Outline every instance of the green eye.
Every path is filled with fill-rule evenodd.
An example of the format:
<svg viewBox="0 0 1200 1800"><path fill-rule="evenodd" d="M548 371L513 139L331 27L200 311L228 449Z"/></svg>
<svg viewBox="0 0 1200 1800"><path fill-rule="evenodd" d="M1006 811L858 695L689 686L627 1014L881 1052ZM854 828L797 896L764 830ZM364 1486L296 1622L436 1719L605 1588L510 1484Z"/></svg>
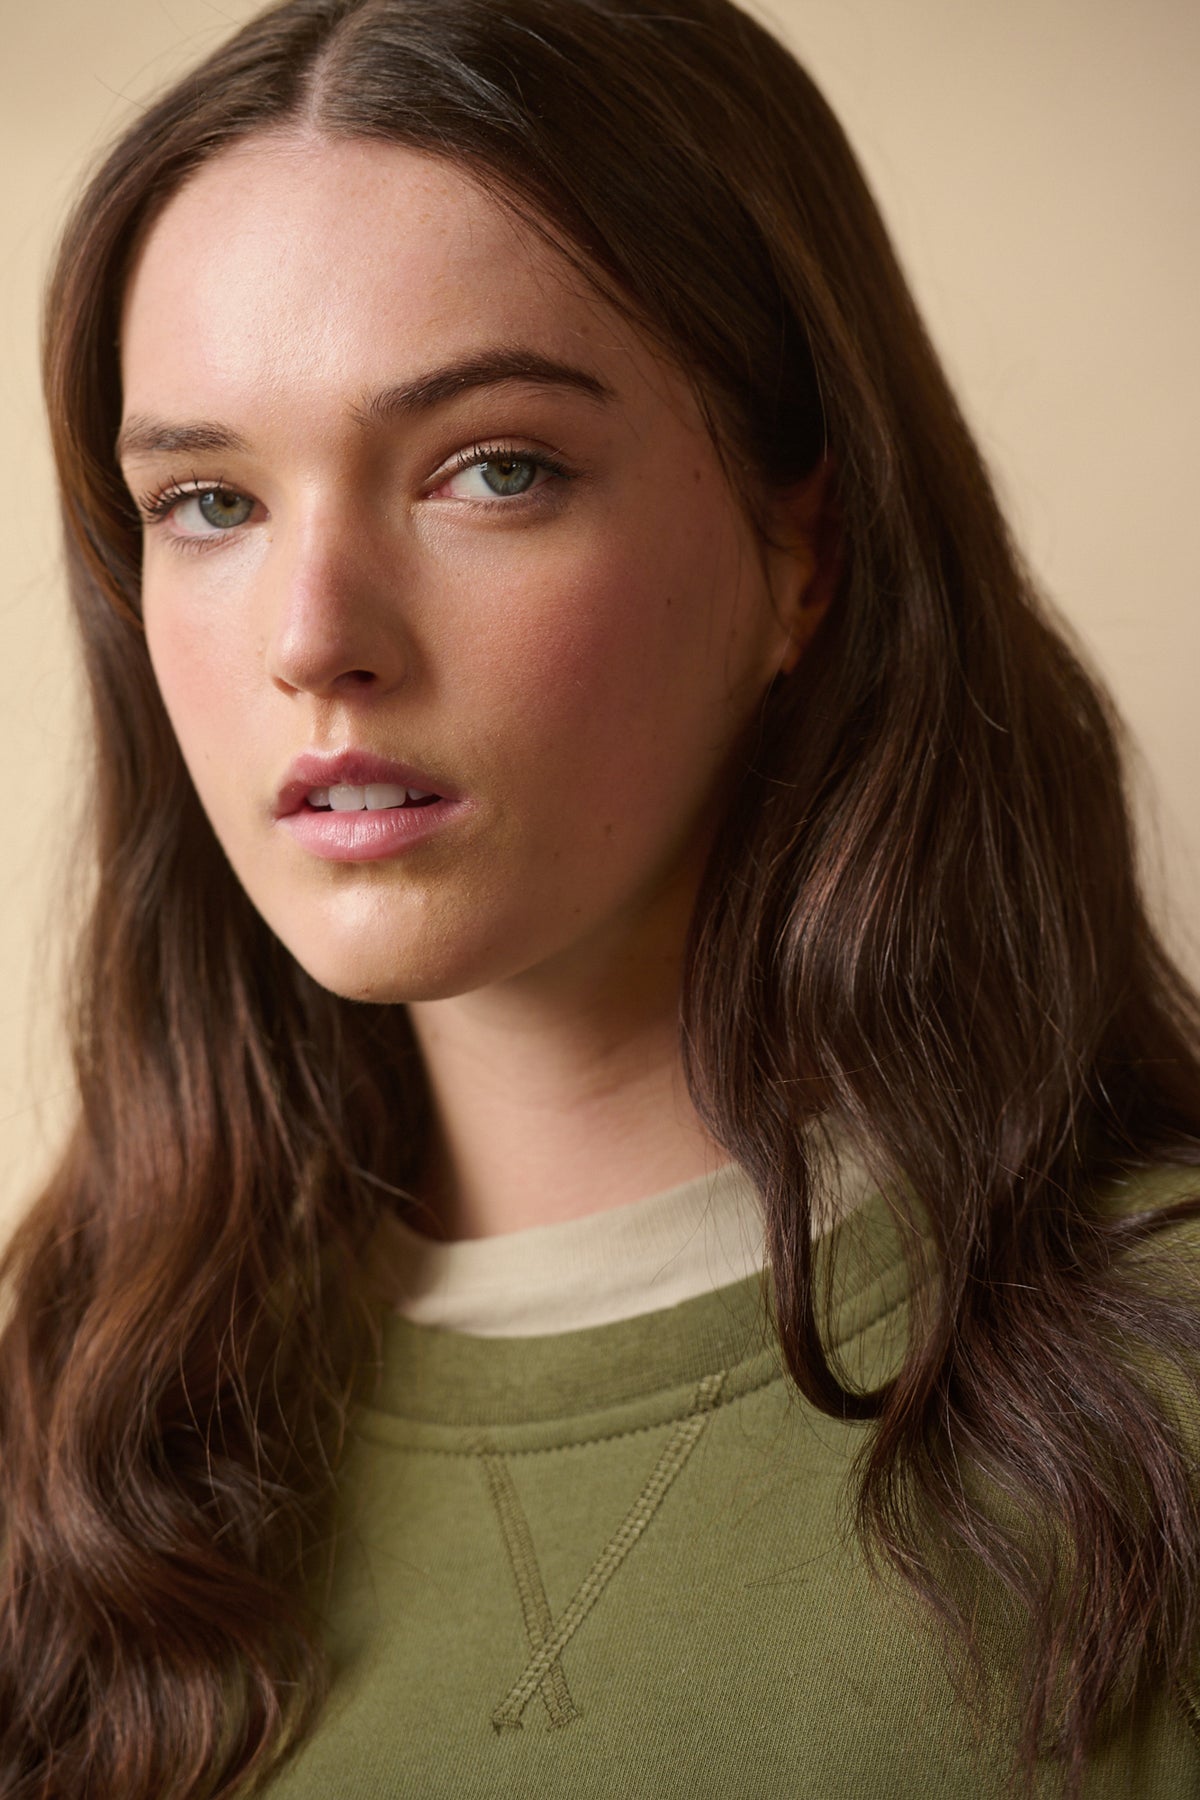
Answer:
<svg viewBox="0 0 1200 1800"><path fill-rule="evenodd" d="M246 523L253 510L254 502L247 497L225 489L215 489L196 495L196 501L199 512L207 524L219 530L231 529Z"/></svg>
<svg viewBox="0 0 1200 1800"><path fill-rule="evenodd" d="M532 484L537 473L537 465L529 459L519 458L492 458L477 465L480 474L486 485L497 495L510 496L526 491Z"/></svg>

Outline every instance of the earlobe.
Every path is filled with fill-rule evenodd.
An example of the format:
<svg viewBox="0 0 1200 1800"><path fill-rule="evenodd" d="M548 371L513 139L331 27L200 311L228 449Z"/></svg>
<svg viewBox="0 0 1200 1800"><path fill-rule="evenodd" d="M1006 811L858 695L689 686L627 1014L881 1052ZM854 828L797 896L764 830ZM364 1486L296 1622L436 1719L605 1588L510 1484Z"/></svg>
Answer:
<svg viewBox="0 0 1200 1800"><path fill-rule="evenodd" d="M772 588L780 621L787 628L788 640L777 671L784 676L793 674L835 597L843 568L842 535L835 491L835 475L832 457L827 454L803 480L776 494L770 511Z"/></svg>

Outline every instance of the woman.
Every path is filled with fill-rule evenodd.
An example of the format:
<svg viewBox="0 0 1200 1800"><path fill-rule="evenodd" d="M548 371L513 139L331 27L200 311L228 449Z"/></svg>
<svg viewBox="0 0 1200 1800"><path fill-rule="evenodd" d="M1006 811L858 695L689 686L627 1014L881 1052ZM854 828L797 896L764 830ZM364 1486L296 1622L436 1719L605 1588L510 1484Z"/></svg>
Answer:
<svg viewBox="0 0 1200 1800"><path fill-rule="evenodd" d="M1195 1180L1200 1141L1196 1005L1144 920L1107 706L1036 606L840 129L787 53L722 0L657 11L552 0L286 0L150 109L108 159L68 227L49 298L46 368L71 575L95 702L98 889L78 985L79 1125L58 1174L10 1251L0 1401L5 1537L0 1771L12 1795L775 1794L1192 1793L1198 1783Z"/></svg>

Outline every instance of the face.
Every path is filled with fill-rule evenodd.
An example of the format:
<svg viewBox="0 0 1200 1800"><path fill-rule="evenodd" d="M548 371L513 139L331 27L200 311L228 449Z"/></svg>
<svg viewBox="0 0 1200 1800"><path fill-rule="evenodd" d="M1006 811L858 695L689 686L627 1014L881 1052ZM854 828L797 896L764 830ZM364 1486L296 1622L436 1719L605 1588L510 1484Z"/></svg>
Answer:
<svg viewBox="0 0 1200 1800"><path fill-rule="evenodd" d="M443 998L499 983L556 982L586 963L601 969L687 911L728 782L734 748L767 687L811 627L803 545L766 551L729 486L685 379L541 239L454 165L391 145L284 135L254 139L209 161L158 217L131 275L123 321L123 471L144 519L144 624L161 694L203 806L238 878L270 926L317 981L343 995L382 1001Z"/></svg>

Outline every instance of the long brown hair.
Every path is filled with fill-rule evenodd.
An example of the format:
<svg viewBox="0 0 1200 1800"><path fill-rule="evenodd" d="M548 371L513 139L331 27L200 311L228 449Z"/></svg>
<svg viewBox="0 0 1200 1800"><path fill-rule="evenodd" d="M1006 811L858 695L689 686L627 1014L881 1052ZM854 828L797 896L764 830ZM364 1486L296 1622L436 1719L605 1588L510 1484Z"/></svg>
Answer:
<svg viewBox="0 0 1200 1800"><path fill-rule="evenodd" d="M1113 1218L1100 1194L1119 1175L1154 1162L1200 1163L1200 1016L1142 911L1111 711L1034 598L841 128L791 56L724 0L400 0L288 0L247 27L139 119L97 173L67 230L48 296L45 367L70 573L94 707L97 889L76 972L77 1125L59 1171L7 1252L9 1315L0 1344L0 1787L12 1800L225 1795L267 1771L315 1718L324 1674L304 1598L321 1573L339 1444L374 1339L360 1253L388 1193L408 1181L423 1122L404 1010L353 1006L319 989L271 936L235 882L195 797L157 696L139 618L139 530L113 458L120 406L118 312L128 262L149 221L200 163L247 134L290 124L390 140L455 159L557 240L691 375L730 470L749 497L831 458L844 552L838 603L798 673L769 694L693 921L681 1034L694 1096L715 1135L755 1178L765 1207L778 1332L792 1378L824 1412L875 1421L856 1487L863 1544L899 1570L969 1650L968 1604L952 1569L988 1570L1031 1620L1020 1698L1024 1772L1051 1745L1075 1787L1100 1718L1144 1677L1179 1678L1200 1626L1200 1545L1187 1445L1138 1368L1193 1367L1200 1335L1196 1298L1157 1291L1132 1248L1182 1209ZM819 1117L856 1145L918 1236L908 1353L885 1386L863 1393L827 1357L810 1243L808 1129Z"/></svg>

